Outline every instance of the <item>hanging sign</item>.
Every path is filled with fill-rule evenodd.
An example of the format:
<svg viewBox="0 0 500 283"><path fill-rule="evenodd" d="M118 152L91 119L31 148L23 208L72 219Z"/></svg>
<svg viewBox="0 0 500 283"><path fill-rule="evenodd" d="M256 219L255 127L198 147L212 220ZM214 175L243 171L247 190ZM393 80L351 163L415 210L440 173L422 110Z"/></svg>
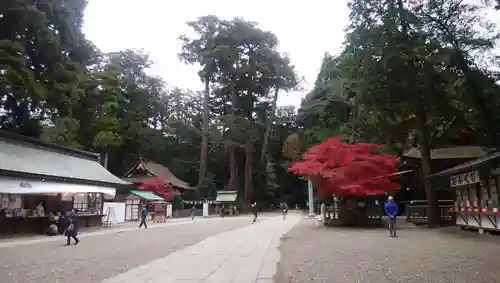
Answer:
<svg viewBox="0 0 500 283"><path fill-rule="evenodd" d="M480 182L479 173L477 170L475 171L469 172L457 175L451 176L450 179L450 183L451 187L463 186Z"/></svg>

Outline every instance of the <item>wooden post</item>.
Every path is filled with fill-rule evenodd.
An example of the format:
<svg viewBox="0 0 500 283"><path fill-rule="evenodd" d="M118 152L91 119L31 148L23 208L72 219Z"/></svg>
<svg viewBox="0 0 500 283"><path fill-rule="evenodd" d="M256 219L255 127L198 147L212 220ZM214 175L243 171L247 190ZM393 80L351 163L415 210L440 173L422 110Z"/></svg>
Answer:
<svg viewBox="0 0 500 283"><path fill-rule="evenodd" d="M498 210L498 205L500 205L500 194L499 185L498 176L495 176L494 178L496 194L497 198L497 203L495 209L492 211L496 213Z"/></svg>
<svg viewBox="0 0 500 283"><path fill-rule="evenodd" d="M102 193L100 193L100 213L101 215L104 214L104 210L103 212L104 206L104 194Z"/></svg>

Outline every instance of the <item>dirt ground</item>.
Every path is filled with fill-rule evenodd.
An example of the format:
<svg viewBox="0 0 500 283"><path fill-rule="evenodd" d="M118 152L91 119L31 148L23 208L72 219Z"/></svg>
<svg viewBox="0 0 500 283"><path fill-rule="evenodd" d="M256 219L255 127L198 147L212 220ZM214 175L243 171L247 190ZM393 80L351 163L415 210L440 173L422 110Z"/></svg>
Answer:
<svg viewBox="0 0 500 283"><path fill-rule="evenodd" d="M312 220L304 219L298 225L282 238L281 259L275 279L276 283L306 282L351 283L383 283L402 282L415 283L429 282L456 283L483 283L500 282L500 267L497 260L500 253L500 237L460 231L456 228L449 229L405 228L398 230L398 238L390 238L386 229L373 229L326 227L317 224Z"/></svg>

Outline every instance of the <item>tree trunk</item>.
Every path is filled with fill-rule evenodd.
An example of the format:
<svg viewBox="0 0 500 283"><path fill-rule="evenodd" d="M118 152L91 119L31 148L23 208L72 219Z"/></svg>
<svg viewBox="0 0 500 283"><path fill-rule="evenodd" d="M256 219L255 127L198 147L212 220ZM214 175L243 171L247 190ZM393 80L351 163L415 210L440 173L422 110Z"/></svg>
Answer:
<svg viewBox="0 0 500 283"><path fill-rule="evenodd" d="M238 161L236 155L236 146L231 145L229 149L229 155L230 175L229 186L229 190L233 191L237 191L238 181L237 183L238 177Z"/></svg>
<svg viewBox="0 0 500 283"><path fill-rule="evenodd" d="M272 106L271 111L266 122L266 126L264 135L263 140L263 144L261 150L258 171L259 172L257 181L258 187L259 192L263 194L268 182L267 169L267 150L270 137L272 124L274 120L276 112L278 96L279 92L279 88L275 88L275 94L273 98Z"/></svg>
<svg viewBox="0 0 500 283"><path fill-rule="evenodd" d="M416 123L419 147L421 155L422 175L424 179L424 183L425 189L428 205L427 211L428 223L428 228L435 228L438 226L439 220L437 209L438 208L436 191L432 187L430 183L426 177L432 173L431 166L431 160L429 138L428 131L426 125L426 114L423 102L419 97L418 102L418 108L416 112Z"/></svg>
<svg viewBox="0 0 500 283"><path fill-rule="evenodd" d="M247 207L249 207L250 202L256 201L255 196L253 190L253 178L252 174L253 156L253 150L252 131L251 126L252 128L253 122L252 124L253 119L252 115L253 111L253 105L251 105L251 109L247 109L246 115L248 120L248 126L250 127L247 132L245 147L245 199ZM254 94L250 93L248 94L250 97Z"/></svg>
<svg viewBox="0 0 500 283"><path fill-rule="evenodd" d="M277 107L278 94L279 90L277 87L275 90L275 94L273 98L273 100L271 112L268 118L264 135L263 143L260 156L260 160L261 162L265 162L265 156L267 152L267 148L270 134L271 130L272 122L274 121L276 109Z"/></svg>
<svg viewBox="0 0 500 283"><path fill-rule="evenodd" d="M252 139L249 137L246 142L245 151L245 198L247 203L247 207L251 202L256 201L255 197L253 193L253 189L252 184L253 180L252 171L253 155L253 146Z"/></svg>
<svg viewBox="0 0 500 283"><path fill-rule="evenodd" d="M229 189L234 191L238 191L237 185L238 187L238 162L236 154L237 154L237 146L233 144L231 144L229 148L229 156L230 170L230 174ZM234 84L233 83L231 92L232 108L233 121L237 120L236 119L237 111L237 97L236 92L234 88ZM235 129L230 129L233 130Z"/></svg>
<svg viewBox="0 0 500 283"><path fill-rule="evenodd" d="M209 98L210 100L209 78L207 74L205 77L205 87L203 105L203 116L202 139L201 143L200 164L197 188L199 188L203 185L207 169L208 142L209 112Z"/></svg>
<svg viewBox="0 0 500 283"><path fill-rule="evenodd" d="M431 166L430 145L427 125L427 118L426 111L422 97L422 93L414 93L413 94L414 112L416 119L416 125L419 145L421 156L422 172L428 205L427 211L428 223L428 228L433 228L437 227L439 219L437 213L437 196L430 183L430 182L425 178L431 174ZM402 0L397 0L403 35L409 38L409 25L403 2ZM408 59L408 68L404 71L408 74L415 72L415 67L413 55L413 51L406 46ZM411 82L411 88L415 89L417 84L416 80Z"/></svg>
<svg viewBox="0 0 500 283"><path fill-rule="evenodd" d="M236 152L238 148L234 143L229 146L229 189L232 191L238 191L238 159L236 155ZM233 124L235 120L236 122L236 118L238 107L238 96L236 95L236 91L233 80L231 82L231 107L233 118ZM231 131L234 131L234 123L231 127Z"/></svg>

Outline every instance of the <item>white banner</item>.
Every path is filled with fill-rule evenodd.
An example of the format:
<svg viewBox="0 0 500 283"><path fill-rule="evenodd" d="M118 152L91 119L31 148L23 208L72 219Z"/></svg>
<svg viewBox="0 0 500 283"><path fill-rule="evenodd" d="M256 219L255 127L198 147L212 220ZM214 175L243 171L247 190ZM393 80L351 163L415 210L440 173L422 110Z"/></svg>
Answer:
<svg viewBox="0 0 500 283"><path fill-rule="evenodd" d="M453 187L462 186L476 183L480 182L479 172L477 170L475 171L469 172L457 175L451 176L450 179L450 186Z"/></svg>
<svg viewBox="0 0 500 283"><path fill-rule="evenodd" d="M16 178L0 177L0 194L46 194L69 193L102 193L109 197L114 198L116 192L116 188L94 186L75 184L62 183L46 181L40 181Z"/></svg>
<svg viewBox="0 0 500 283"><path fill-rule="evenodd" d="M208 217L209 215L209 204L206 202L203 203L203 208L202 213L203 211L203 217Z"/></svg>

